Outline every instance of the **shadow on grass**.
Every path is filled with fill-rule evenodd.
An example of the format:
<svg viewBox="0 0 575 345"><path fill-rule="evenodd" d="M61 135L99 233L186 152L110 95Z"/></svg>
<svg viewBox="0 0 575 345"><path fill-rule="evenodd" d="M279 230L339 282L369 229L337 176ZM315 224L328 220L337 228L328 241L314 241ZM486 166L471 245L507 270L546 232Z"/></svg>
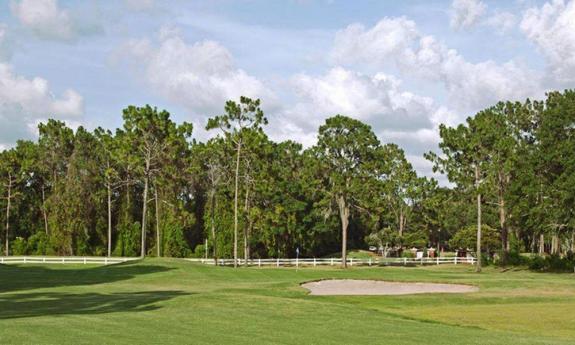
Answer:
<svg viewBox="0 0 575 345"><path fill-rule="evenodd" d="M43 316L66 315L100 314L118 312L138 312L155 310L161 308L155 303L172 299L176 297L190 294L178 291L151 291L149 292L117 293L106 294L94 293L71 294L65 293L32 293L16 294L0 296L0 319L10 319Z"/></svg>
<svg viewBox="0 0 575 345"><path fill-rule="evenodd" d="M109 283L131 279L140 275L158 273L172 270L169 267L139 263L126 263L114 265L93 267L91 268L79 268L44 266L16 266L0 265L0 293L15 291L21 291L42 288L48 288L69 286L90 285L104 283Z"/></svg>

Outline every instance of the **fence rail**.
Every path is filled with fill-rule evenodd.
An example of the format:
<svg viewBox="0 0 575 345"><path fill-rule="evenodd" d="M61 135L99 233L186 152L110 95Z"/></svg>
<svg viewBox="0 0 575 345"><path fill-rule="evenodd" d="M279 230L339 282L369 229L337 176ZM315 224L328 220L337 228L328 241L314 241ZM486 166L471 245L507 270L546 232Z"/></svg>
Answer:
<svg viewBox="0 0 575 345"><path fill-rule="evenodd" d="M0 258L0 264L86 264L105 265L116 264L140 259L136 257L59 257L37 256L5 256Z"/></svg>
<svg viewBox="0 0 575 345"><path fill-rule="evenodd" d="M366 259L348 258L347 261L348 266L412 266L416 265L467 264L475 264L477 260L473 257L441 257L431 258L428 257L424 258L372 258ZM293 266L297 267L302 266L333 266L342 264L342 258L293 258L283 259L277 258L275 259L251 259L247 261L248 266L254 266L258 267L267 266L283 267L288 266ZM218 259L217 266L233 266L235 260L229 259ZM201 263L211 265L215 264L214 259L184 259L188 261ZM245 260L238 258L238 265L245 265Z"/></svg>

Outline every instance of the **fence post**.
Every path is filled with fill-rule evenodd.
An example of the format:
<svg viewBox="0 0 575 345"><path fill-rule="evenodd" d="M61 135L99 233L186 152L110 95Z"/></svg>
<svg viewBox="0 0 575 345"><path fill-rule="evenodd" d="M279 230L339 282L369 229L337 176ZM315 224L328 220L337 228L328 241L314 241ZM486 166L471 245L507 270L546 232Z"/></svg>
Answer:
<svg viewBox="0 0 575 345"><path fill-rule="evenodd" d="M46 262L46 258L44 256L43 261L44 264Z"/></svg>
<svg viewBox="0 0 575 345"><path fill-rule="evenodd" d="M86 257L83 258L83 263L86 264Z"/></svg>
<svg viewBox="0 0 575 345"><path fill-rule="evenodd" d="M372 264L372 260L370 256L369 261L369 266L373 265Z"/></svg>
<svg viewBox="0 0 575 345"><path fill-rule="evenodd" d="M3 265L4 261L4 257L1 257L0 260L0 261Z"/></svg>
<svg viewBox="0 0 575 345"><path fill-rule="evenodd" d="M437 265L441 264L440 263L439 258L439 256L437 256L436 261L437 261Z"/></svg>
<svg viewBox="0 0 575 345"><path fill-rule="evenodd" d="M281 266L280 265L280 261L278 260L280 260L278 256L277 261L277 267Z"/></svg>
<svg viewBox="0 0 575 345"><path fill-rule="evenodd" d="M455 256L454 259L454 264L457 265L457 256Z"/></svg>
<svg viewBox="0 0 575 345"><path fill-rule="evenodd" d="M353 258L350 258L350 266L353 266Z"/></svg>
<svg viewBox="0 0 575 345"><path fill-rule="evenodd" d="M109 264L108 263L108 259L106 256L105 258L104 262L105 260L105 265Z"/></svg>
<svg viewBox="0 0 575 345"><path fill-rule="evenodd" d="M316 267L316 259L314 256L313 263L314 267Z"/></svg>
<svg viewBox="0 0 575 345"><path fill-rule="evenodd" d="M334 262L333 264L333 258L331 258L331 264L333 267Z"/></svg>
<svg viewBox="0 0 575 345"><path fill-rule="evenodd" d="M404 260L404 266L406 266L407 262L407 258L405 256L403 262Z"/></svg>
<svg viewBox="0 0 575 345"><path fill-rule="evenodd" d="M63 257L61 260L62 264L66 263L65 262L65 260Z"/></svg>
<svg viewBox="0 0 575 345"><path fill-rule="evenodd" d="M24 258L24 263L28 262L27 261L27 258L25 256Z"/></svg>
<svg viewBox="0 0 575 345"><path fill-rule="evenodd" d="M258 261L258 267L261 267L261 258L259 258Z"/></svg>

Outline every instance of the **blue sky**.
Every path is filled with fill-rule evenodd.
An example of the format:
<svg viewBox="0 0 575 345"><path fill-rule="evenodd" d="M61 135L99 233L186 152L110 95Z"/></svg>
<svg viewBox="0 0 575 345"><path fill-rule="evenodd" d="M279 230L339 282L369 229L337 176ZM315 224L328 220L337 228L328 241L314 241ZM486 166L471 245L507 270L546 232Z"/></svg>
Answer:
<svg viewBox="0 0 575 345"><path fill-rule="evenodd" d="M0 148L10 147L19 138L34 138L37 123L51 117L64 120L73 126L116 128L121 125L121 110L128 105L152 104L170 111L176 120L194 122L198 139L206 139L204 128L206 119L221 112L224 101L244 95L261 98L270 122L268 133L276 140L294 139L310 146L314 143L317 127L329 116L340 113L368 122L383 142L395 142L401 145L418 171L429 176L431 167L422 157L422 153L437 148L439 123L455 125L476 112L501 100L519 100L542 97L547 90L571 88L575 85L575 5L573 1L496 1L474 0L432 1L344 1L331 0L241 1L183 1L127 0L119 1L8 0L0 2Z"/></svg>

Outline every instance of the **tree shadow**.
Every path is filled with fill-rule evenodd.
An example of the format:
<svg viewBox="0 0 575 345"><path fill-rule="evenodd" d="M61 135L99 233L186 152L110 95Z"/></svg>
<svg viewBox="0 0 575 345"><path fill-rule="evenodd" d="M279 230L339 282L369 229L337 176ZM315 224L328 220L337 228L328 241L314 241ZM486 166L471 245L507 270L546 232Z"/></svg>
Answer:
<svg viewBox="0 0 575 345"><path fill-rule="evenodd" d="M107 294L95 293L71 294L67 293L25 293L5 295L0 295L0 319L10 319L43 316L66 315L99 314L118 312L138 312L155 310L161 308L155 303L190 294L179 291L150 291L148 292L116 293Z"/></svg>
<svg viewBox="0 0 575 345"><path fill-rule="evenodd" d="M173 268L157 265L137 263L125 263L121 264L88 268L80 268L60 267L56 268L47 266L18 266L0 265L0 293L15 291L20 291L43 288L50 288L68 286L90 285L104 283L110 283L130 279L140 275L158 273L172 270Z"/></svg>

